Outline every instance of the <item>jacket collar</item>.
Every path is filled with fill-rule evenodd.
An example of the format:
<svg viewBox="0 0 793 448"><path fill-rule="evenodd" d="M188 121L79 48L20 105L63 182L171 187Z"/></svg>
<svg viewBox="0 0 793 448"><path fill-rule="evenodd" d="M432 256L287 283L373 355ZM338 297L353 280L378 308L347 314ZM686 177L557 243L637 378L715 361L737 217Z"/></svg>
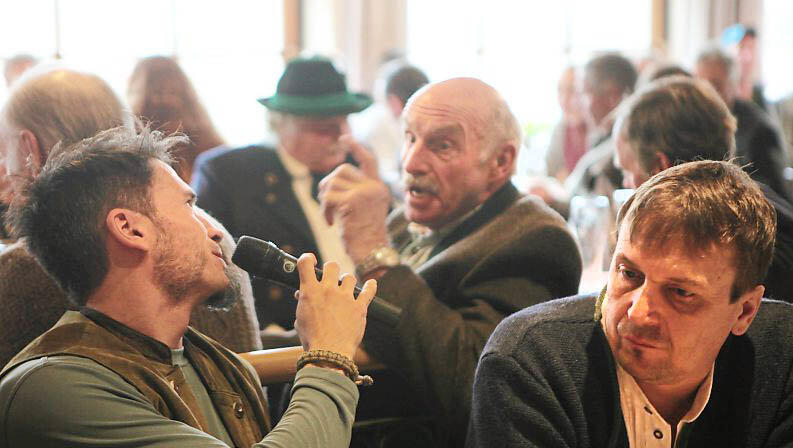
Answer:
<svg viewBox="0 0 793 448"><path fill-rule="evenodd" d="M431 253L430 257L434 256L470 234L485 224L504 211L520 197L520 194L515 186L511 182L507 182L489 198L485 201L477 211L457 226L450 234L445 236L434 248Z"/></svg>
<svg viewBox="0 0 793 448"><path fill-rule="evenodd" d="M165 344L157 340L135 330L94 309L87 307L81 307L79 311L84 316L92 321L99 326L113 333L118 334L124 338L128 343L145 356L166 364L172 365L172 355L171 348ZM187 338L183 338L183 344L188 345Z"/></svg>

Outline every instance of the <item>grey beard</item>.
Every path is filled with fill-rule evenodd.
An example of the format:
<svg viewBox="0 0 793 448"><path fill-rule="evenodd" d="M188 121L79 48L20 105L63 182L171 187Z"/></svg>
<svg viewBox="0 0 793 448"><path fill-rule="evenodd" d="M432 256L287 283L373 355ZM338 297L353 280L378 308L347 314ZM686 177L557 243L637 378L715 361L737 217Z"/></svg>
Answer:
<svg viewBox="0 0 793 448"><path fill-rule="evenodd" d="M229 311L235 303L239 300L242 294L242 282L245 280L243 271L236 266L229 263L224 270L225 274L228 279L228 285L222 290L210 295L204 303L207 308L214 311Z"/></svg>

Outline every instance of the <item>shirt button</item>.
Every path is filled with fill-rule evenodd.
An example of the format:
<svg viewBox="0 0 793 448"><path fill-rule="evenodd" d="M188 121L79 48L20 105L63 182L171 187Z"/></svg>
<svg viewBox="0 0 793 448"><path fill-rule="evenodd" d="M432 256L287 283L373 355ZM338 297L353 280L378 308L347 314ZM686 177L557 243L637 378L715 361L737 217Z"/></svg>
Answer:
<svg viewBox="0 0 793 448"><path fill-rule="evenodd" d="M232 404L234 412L237 418L242 418L244 415L244 410L243 405L239 402L235 402Z"/></svg>
<svg viewBox="0 0 793 448"><path fill-rule="evenodd" d="M657 439L661 439L663 438L663 434L660 430L656 429L653 433L654 437Z"/></svg>

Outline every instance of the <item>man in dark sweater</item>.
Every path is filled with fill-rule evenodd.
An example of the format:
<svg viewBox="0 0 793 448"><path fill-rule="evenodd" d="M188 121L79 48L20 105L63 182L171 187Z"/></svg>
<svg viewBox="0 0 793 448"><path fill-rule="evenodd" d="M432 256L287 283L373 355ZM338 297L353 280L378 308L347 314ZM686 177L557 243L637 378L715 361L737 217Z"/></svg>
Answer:
<svg viewBox="0 0 793 448"><path fill-rule="evenodd" d="M618 216L619 234L608 283L599 297L579 296L541 304L515 314L500 324L485 347L476 373L468 447L622 447L652 446L741 447L786 446L793 441L793 403L790 390L793 349L789 342L793 334L793 307L781 302L760 300L765 288L760 284L770 263L775 229L774 210L755 183L738 166L729 162L701 161L671 167L644 183L622 208Z"/></svg>

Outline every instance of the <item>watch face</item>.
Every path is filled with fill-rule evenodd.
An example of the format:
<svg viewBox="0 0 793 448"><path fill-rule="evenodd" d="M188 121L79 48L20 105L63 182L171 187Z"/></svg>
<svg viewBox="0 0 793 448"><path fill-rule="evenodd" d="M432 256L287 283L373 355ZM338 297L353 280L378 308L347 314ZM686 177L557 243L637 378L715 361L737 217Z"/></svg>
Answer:
<svg viewBox="0 0 793 448"><path fill-rule="evenodd" d="M383 248L377 252L376 260L379 264L387 266L393 266L399 263L399 255L394 249L390 248Z"/></svg>

